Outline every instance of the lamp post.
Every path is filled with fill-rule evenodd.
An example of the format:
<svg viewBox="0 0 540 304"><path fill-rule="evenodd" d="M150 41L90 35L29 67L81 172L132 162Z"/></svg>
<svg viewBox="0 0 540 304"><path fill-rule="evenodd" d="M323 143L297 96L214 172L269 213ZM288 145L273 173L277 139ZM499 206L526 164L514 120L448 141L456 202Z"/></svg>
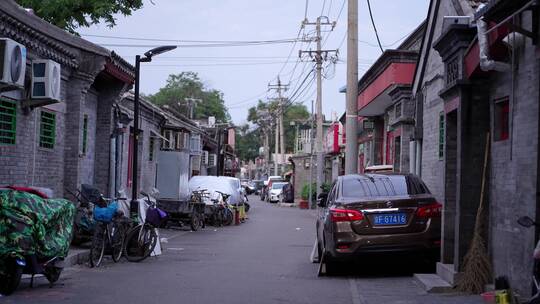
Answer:
<svg viewBox="0 0 540 304"><path fill-rule="evenodd" d="M140 79L140 64L144 62L151 62L153 57L177 48L177 46L161 46L144 53L144 58L137 54L135 62L135 83L134 106L134 123L132 168L132 199L130 203L130 211L131 217L136 217L138 214L138 206L137 202L138 192L138 152L139 130L139 119L140 115L139 110L139 101Z"/></svg>

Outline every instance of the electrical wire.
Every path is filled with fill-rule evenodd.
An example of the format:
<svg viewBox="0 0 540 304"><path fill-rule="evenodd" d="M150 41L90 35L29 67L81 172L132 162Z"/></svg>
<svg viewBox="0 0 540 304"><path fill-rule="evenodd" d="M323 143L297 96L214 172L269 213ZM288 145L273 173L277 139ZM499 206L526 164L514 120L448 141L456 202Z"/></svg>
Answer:
<svg viewBox="0 0 540 304"><path fill-rule="evenodd" d="M226 43L241 44L266 43L269 42L287 40L294 40L289 38L272 40L200 40L166 39L155 38L137 37L115 36L103 35L85 34L81 34L81 36L99 38L112 39L119 40L142 41L165 42L186 43L192 43L215 44L222 44Z"/></svg>
<svg viewBox="0 0 540 304"><path fill-rule="evenodd" d="M282 60L279 62L253 62L231 63L225 63L203 64L154 64L146 66L147 67L210 67L231 66L251 66L266 65L283 64ZM292 62L287 63L292 65Z"/></svg>
<svg viewBox="0 0 540 304"><path fill-rule="evenodd" d="M370 0L366 0L367 2L369 13L372 25L376 36L379 47L382 53L384 53L384 50L381 43L377 29L373 16L371 7Z"/></svg>
<svg viewBox="0 0 540 304"><path fill-rule="evenodd" d="M230 43L232 44L192 44L174 45L180 48L212 48L235 47L244 47L259 46L263 46L275 44L284 44L295 43L295 40L286 40L282 41L277 41L261 43L236 44ZM161 45L141 44L115 44L101 43L93 42L96 44L103 47L107 47L130 48L151 48L158 47Z"/></svg>

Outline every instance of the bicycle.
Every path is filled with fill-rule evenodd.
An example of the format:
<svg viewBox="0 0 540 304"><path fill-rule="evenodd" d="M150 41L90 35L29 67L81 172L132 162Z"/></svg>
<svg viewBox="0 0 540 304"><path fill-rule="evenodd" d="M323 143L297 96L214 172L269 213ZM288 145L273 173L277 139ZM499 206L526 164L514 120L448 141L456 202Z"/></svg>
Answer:
<svg viewBox="0 0 540 304"><path fill-rule="evenodd" d="M224 203L223 208L220 209L220 210L222 214L222 221L223 225L229 226L233 223L234 219L233 209L235 209L235 207L229 204L228 201L231 196L230 194L227 194L216 190L215 192L219 193L223 198Z"/></svg>
<svg viewBox="0 0 540 304"><path fill-rule="evenodd" d="M200 227L205 228L205 223L204 208L202 211L194 206L193 209L190 224L192 231L197 231ZM196 190L192 191L190 200L192 204L204 204L205 199L209 198L209 193L205 188L200 190Z"/></svg>
<svg viewBox="0 0 540 304"><path fill-rule="evenodd" d="M106 248L110 248L112 260L116 263L121 259L123 252L123 245L126 232L126 220L125 220L122 212L117 210L117 200L125 200L125 198L107 199L100 196L99 204L94 207L94 219L96 223L91 246L89 259L90 267L98 267L101 265L105 252Z"/></svg>
<svg viewBox="0 0 540 304"><path fill-rule="evenodd" d="M127 260L131 262L140 262L147 258L154 250L158 241L158 234L157 229L161 224L166 215L164 212L158 209L156 201L151 199L149 194L142 192L140 193L146 197L146 201L149 205L144 222L134 227L129 230L125 239L123 250Z"/></svg>

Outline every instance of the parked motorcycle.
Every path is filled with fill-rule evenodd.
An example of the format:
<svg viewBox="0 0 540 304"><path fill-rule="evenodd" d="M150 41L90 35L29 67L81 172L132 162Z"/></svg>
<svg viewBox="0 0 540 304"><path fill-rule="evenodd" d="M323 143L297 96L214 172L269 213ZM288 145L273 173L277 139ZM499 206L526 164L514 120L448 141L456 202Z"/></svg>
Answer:
<svg viewBox="0 0 540 304"><path fill-rule="evenodd" d="M32 287L35 274L43 274L51 285L58 280L64 266L62 261L67 255L71 238L75 209L74 203L63 199L44 199L30 193L8 189L0 189L0 233L5 237L0 238L0 294L5 295L12 294L17 288L20 282L22 274L32 274L31 285Z"/></svg>
<svg viewBox="0 0 540 304"><path fill-rule="evenodd" d="M525 304L540 304L540 239L537 244L533 254L534 262L533 281L534 285L535 293ZM540 224L536 222L530 218L525 216L518 219L518 223L522 226L527 228L536 227L540 226Z"/></svg>

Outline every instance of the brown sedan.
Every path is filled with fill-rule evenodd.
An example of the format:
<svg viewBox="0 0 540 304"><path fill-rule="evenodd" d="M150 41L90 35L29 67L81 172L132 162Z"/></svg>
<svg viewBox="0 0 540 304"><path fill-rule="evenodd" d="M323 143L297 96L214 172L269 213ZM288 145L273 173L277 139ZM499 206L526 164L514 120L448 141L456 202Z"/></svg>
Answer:
<svg viewBox="0 0 540 304"><path fill-rule="evenodd" d="M425 254L434 259L438 258L441 244L441 217L442 205L437 202L424 183L416 175L404 174L385 173L381 174L350 175L340 176L333 184L329 193L321 195L318 202L319 207L317 223L317 237L319 256L324 256L327 272L331 272L336 261L348 260L356 258L363 254L387 252L412 252Z"/></svg>

